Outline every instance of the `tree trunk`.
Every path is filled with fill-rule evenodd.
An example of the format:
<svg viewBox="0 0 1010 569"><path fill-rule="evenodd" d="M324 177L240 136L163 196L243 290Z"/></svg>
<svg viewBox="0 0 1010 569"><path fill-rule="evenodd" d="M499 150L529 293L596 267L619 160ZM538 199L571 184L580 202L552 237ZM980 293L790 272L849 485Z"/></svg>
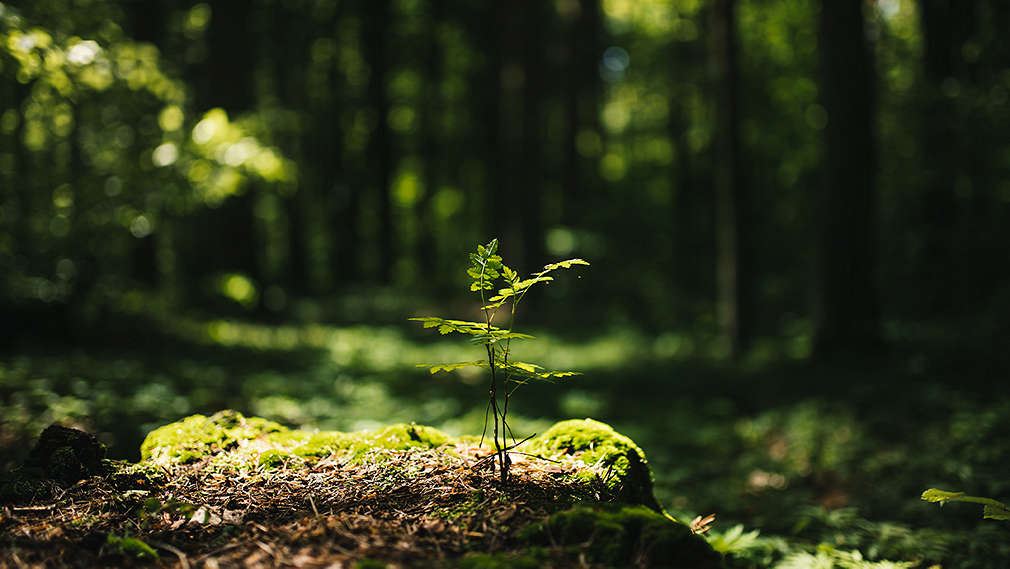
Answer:
<svg viewBox="0 0 1010 569"><path fill-rule="evenodd" d="M814 357L818 359L837 359L844 355L871 354L879 348L879 311L875 280L876 260L876 218L874 108L874 76L871 56L868 48L861 2L839 2L823 0L820 14L821 100L829 118L823 133L823 186L817 200L816 225L818 232L814 300Z"/></svg>
<svg viewBox="0 0 1010 569"><path fill-rule="evenodd" d="M254 103L252 74L255 67L255 51L249 47L255 43L250 30L254 6L235 0L214 2L206 37L208 59L187 69L187 76L195 88L195 107L200 113L219 106L225 109L232 119L239 113L250 110ZM259 247L254 210L254 189L248 186L243 194L229 197L220 207L199 212L193 216L193 227L200 227L199 232L179 239L181 265L185 266L187 296L198 297L203 296L201 288L204 278L218 271L233 271L243 273L258 282L262 282L262 274L258 260ZM200 249L182 243L200 243Z"/></svg>
<svg viewBox="0 0 1010 569"><path fill-rule="evenodd" d="M24 84L18 81L13 81L13 108L17 114L17 123L12 135L13 162L11 176L13 190L17 197L17 213L14 217L15 221L15 253L20 255L30 264L33 239L31 224L31 219L33 210L32 189L29 163L24 141L25 127L24 104L30 94L31 88L30 84Z"/></svg>
<svg viewBox="0 0 1010 569"><path fill-rule="evenodd" d="M547 15L542 9L543 0L526 0L523 53L524 82L523 86L521 147L517 155L521 162L516 165L520 171L518 194L520 198L511 212L517 219L522 239L522 256L520 263L528 270L537 270L543 265L544 229L542 198L544 174L542 139L545 133L541 131L542 119L542 101L545 89L544 66L545 49L544 28Z"/></svg>
<svg viewBox="0 0 1010 569"><path fill-rule="evenodd" d="M272 59L275 79L274 90L282 108L289 111L308 112L306 92L307 86L305 68L310 65L309 42L311 38L306 31L312 29L305 16L283 1L273 5L270 27L273 33L271 51L268 57ZM287 221L287 242L283 280L287 288L295 294L307 294L310 289L310 280L308 254L308 223L306 212L314 197L312 190L317 179L315 171L320 162L300 160L299 182L292 194L283 197L283 207ZM296 158L304 158L303 147L298 135L285 135L281 142L285 152ZM302 130L311 130L315 125L302 125Z"/></svg>
<svg viewBox="0 0 1010 569"><path fill-rule="evenodd" d="M583 175L584 161L578 149L578 136L583 129L595 128L599 107L599 94L600 22L598 0L580 0L573 14L569 15L568 30L567 59L564 90L565 123L564 142L564 165L561 222L567 225L578 225L580 211L591 191L588 187L592 178Z"/></svg>
<svg viewBox="0 0 1010 569"><path fill-rule="evenodd" d="M502 238L504 227L502 221L501 211L497 206L499 199L506 195L508 187L505 180L507 169L503 163L507 156L505 131L502 127L505 101L504 90L505 63L503 53L505 30L512 12L503 2L488 3L482 35L483 49L487 63L477 82L487 87L483 95L482 128L485 135L483 141L485 182L481 206L485 236L480 237L481 242L487 241L487 236Z"/></svg>
<svg viewBox="0 0 1010 569"><path fill-rule="evenodd" d="M390 23L390 0L372 0L367 3L363 26L364 54L370 69L368 88L368 100L374 113L375 123L368 143L366 160L377 201L378 215L378 277L380 282L388 284L392 281L392 271L395 260L390 185L393 166L392 143L388 120L390 105L386 84L389 67L387 46Z"/></svg>
<svg viewBox="0 0 1010 569"><path fill-rule="evenodd" d="M923 178L922 215L921 220L925 246L918 264L921 268L924 299L923 312L935 316L951 312L957 297L958 261L953 245L960 212L954 192L959 177L968 174L965 164L974 158L970 148L973 140L966 140L956 102L943 92L971 80L962 55L962 46L975 35L975 1L920 0L920 22L922 30L925 85L923 91L921 127Z"/></svg>
<svg viewBox="0 0 1010 569"><path fill-rule="evenodd" d="M740 88L735 25L735 0L714 0L712 7L712 34L713 48L712 67L715 95L715 145L713 159L713 179L716 203L716 272L718 316L721 330L730 358L737 359L744 353L750 340L749 307L745 296L746 288L753 276L749 270L749 251L742 246L747 216L746 190L741 169L741 151L739 127L741 117L739 101Z"/></svg>
<svg viewBox="0 0 1010 569"><path fill-rule="evenodd" d="M420 127L423 193L416 205L417 234L415 258L422 273L432 275L436 280L441 273L436 271L438 264L438 255L435 220L432 213L432 203L441 181L442 138L439 134L442 112L441 88L443 72L443 54L438 30L443 18L443 4L441 0L430 0L426 9L425 34L427 45L425 60L422 70L425 83L422 93Z"/></svg>

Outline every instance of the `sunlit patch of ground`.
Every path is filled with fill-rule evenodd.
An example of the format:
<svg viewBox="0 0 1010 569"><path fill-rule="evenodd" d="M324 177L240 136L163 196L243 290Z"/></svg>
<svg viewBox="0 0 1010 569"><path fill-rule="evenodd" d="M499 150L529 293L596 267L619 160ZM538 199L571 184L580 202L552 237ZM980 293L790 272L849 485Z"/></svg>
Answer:
<svg viewBox="0 0 1010 569"><path fill-rule="evenodd" d="M210 459L187 465L167 465L162 483L111 475L83 480L60 493L54 501L3 508L0 534L6 553L0 567L104 567L158 557L159 564L180 567L351 567L356 559L370 558L405 566L437 564L476 551L487 554L520 555L524 548L516 532L580 501L596 503L612 498L605 482L576 481L576 472L592 468L571 457L556 461L514 453L511 482L504 489L492 469L489 447L464 444L433 449L377 450L358 463L331 456L244 470L223 469Z"/></svg>

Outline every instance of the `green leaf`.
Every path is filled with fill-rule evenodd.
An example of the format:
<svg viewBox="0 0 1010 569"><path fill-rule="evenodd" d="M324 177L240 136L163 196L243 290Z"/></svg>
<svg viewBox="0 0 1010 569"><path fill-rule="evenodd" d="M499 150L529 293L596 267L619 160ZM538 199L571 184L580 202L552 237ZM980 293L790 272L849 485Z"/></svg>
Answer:
<svg viewBox="0 0 1010 569"><path fill-rule="evenodd" d="M495 329L488 333L476 335L470 341L475 344L493 344L504 340L517 339L534 339L535 337L530 335L502 330Z"/></svg>
<svg viewBox="0 0 1010 569"><path fill-rule="evenodd" d="M487 251L491 254L493 255L497 250L498 246L498 242L497 238L493 238L488 244L487 247Z"/></svg>
<svg viewBox="0 0 1010 569"><path fill-rule="evenodd" d="M575 265L591 265L588 262L580 258L573 258L549 264L544 266L544 269L541 274L555 270L559 268L568 269Z"/></svg>
<svg viewBox="0 0 1010 569"><path fill-rule="evenodd" d="M454 371L466 367L488 367L487 362L482 360L458 362L443 364L419 364L418 367L425 367L429 368L429 373L434 374L441 371L448 372Z"/></svg>
<svg viewBox="0 0 1010 569"><path fill-rule="evenodd" d="M579 375L582 375L579 372L546 370L542 367L535 364L518 361L509 361L506 365L501 359L496 357L496 366L501 369L504 369L514 376L513 381L521 384L533 380L546 381Z"/></svg>
<svg viewBox="0 0 1010 569"><path fill-rule="evenodd" d="M948 502L959 502L974 503L983 505L983 517L989 519L1006 520L1010 520L1010 508L1006 505L998 501L991 498L965 495L963 492L950 492L931 488L922 493L921 499L930 502L937 502L942 505Z"/></svg>
<svg viewBox="0 0 1010 569"><path fill-rule="evenodd" d="M416 317L409 320L422 322L423 328L432 328L437 327L440 334L447 334L451 332L455 332L470 335L482 335L491 332L504 331L493 326L489 328L486 323L467 321L442 319L437 317Z"/></svg>
<svg viewBox="0 0 1010 569"><path fill-rule="evenodd" d="M944 503L951 500L954 500L965 495L963 492L951 492L939 490L940 489L931 488L923 492L921 496L922 500L930 502L939 502Z"/></svg>
<svg viewBox="0 0 1010 569"><path fill-rule="evenodd" d="M549 276L537 276L532 278L523 280L516 283L512 287L517 293L522 291L537 283L542 282L549 282L554 280L554 278Z"/></svg>
<svg viewBox="0 0 1010 569"><path fill-rule="evenodd" d="M984 506L983 512L983 516L985 519L1010 520L1010 509L1002 505L997 506L997 505L988 504Z"/></svg>
<svg viewBox="0 0 1010 569"><path fill-rule="evenodd" d="M510 283L514 283L518 281L519 277L516 271L509 267L503 264L502 271L506 280Z"/></svg>

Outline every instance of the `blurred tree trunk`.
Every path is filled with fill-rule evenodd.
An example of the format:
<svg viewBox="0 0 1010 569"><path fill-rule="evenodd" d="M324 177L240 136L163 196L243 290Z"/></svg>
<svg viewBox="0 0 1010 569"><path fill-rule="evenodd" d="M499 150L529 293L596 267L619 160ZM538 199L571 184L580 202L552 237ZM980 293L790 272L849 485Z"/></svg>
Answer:
<svg viewBox="0 0 1010 569"><path fill-rule="evenodd" d="M696 41L687 42L674 39L671 48L671 55L673 79L669 109L668 128L674 151L674 158L671 163L670 181L672 232L670 278L676 296L680 299L677 303L678 313L681 306L687 308L695 304L691 293L699 289L695 284L696 276L702 274L701 251L706 245L698 240L698 235L710 235L711 231L699 231L704 225L698 223L705 217L698 199L702 196L696 187L692 152L688 139L692 118L690 105L691 89L689 78L694 75L692 66L698 57Z"/></svg>
<svg viewBox="0 0 1010 569"><path fill-rule="evenodd" d="M312 64L309 54L309 42L315 35L308 16L285 2L277 2L272 6L270 28L272 35L271 55L266 56L273 60L274 90L284 112L308 113L306 68ZM308 222L305 212L313 200L312 192L317 184L317 172L320 162L304 160L305 154L301 141L305 137L286 129L281 145L289 155L300 160L299 182L292 194L283 197L283 207L287 221L287 240L284 281L287 288L295 294L306 294L310 289L310 277L308 261ZM298 125L302 131L312 130L316 124Z"/></svg>
<svg viewBox="0 0 1010 569"><path fill-rule="evenodd" d="M165 18L165 7L162 0L151 0L143 2L127 2L122 5L126 13L130 36L134 41L151 43L164 50L166 37ZM157 241L161 239L162 219L150 220L155 223L154 232L144 236L135 237L131 243L129 266L129 276L138 282L151 287L157 286L159 279L159 247ZM138 157L143 151L136 137L131 145L131 152ZM137 184L147 186L151 182L141 179Z"/></svg>
<svg viewBox="0 0 1010 569"><path fill-rule="evenodd" d="M31 179L29 173L30 167L24 142L25 127L24 104L30 94L31 86L15 80L13 84L13 102L12 107L17 114L17 122L11 136L13 165L10 177L14 193L17 197L17 211L15 217L15 254L22 256L23 262L30 262L31 252L34 251L31 226L32 209L32 198Z"/></svg>
<svg viewBox="0 0 1010 569"><path fill-rule="evenodd" d="M441 46L440 27L443 21L443 2L439 0L429 0L425 13L425 32L426 52L422 69L423 80L420 127L423 193L416 205L417 235L415 256L421 274L428 274L437 279L441 273L437 271L438 259L438 249L435 237L436 221L432 211L433 199L441 183L442 169L442 138L439 133L443 107L441 91L443 74L443 51Z"/></svg>
<svg viewBox="0 0 1010 569"><path fill-rule="evenodd" d="M477 80L486 90L482 97L482 128L485 135L483 142L483 159L485 175L484 193L481 200L484 236L480 237L481 242L486 242L489 236L502 238L504 229L501 212L497 205L499 200L506 196L508 186L505 179L507 167L503 163L506 158L505 132L502 126L504 110L505 64L503 53L505 30L511 12L504 3L495 2L486 4L480 41L487 62Z"/></svg>
<svg viewBox="0 0 1010 569"><path fill-rule="evenodd" d="M389 69L389 56L387 50L391 14L389 0L370 0L366 5L363 26L363 49L366 61L370 68L368 87L368 100L374 114L374 125L368 143L366 160L377 200L378 216L378 275L380 282L389 284L392 280L392 271L395 260L393 245L394 241L390 184L393 167L392 143L388 120L390 102L386 86Z"/></svg>
<svg viewBox="0 0 1010 569"><path fill-rule="evenodd" d="M514 5L495 3L497 15L492 25L498 28L494 36L499 40L493 56L498 58L499 72L492 80L498 91L496 95L496 113L494 117L496 138L494 152L489 158L494 164L495 179L485 207L490 219L491 234L501 241L501 254L512 261L521 272L526 269L526 240L523 234L524 226L520 219L527 207L536 207L525 202L529 192L521 186L527 181L528 165L521 161L527 156L522 147L527 124L524 104L529 72L525 46L536 30L526 30L525 25L537 26L526 20L531 11L527 1Z"/></svg>
<svg viewBox="0 0 1010 569"><path fill-rule="evenodd" d="M351 11L357 6L341 1L334 8L321 34L336 37L336 52L323 71L321 81L326 94L312 100L312 115L317 119L306 130L306 143L309 160L317 165L318 186L326 197L326 221L329 228L329 264L334 286L338 289L359 279L361 272L360 246L361 194L367 182L360 166L363 160L359 150L347 143L343 117L352 115L355 110L355 102L346 81L338 53L343 49L360 47L361 39L349 31L348 22L359 15Z"/></svg>
<svg viewBox="0 0 1010 569"><path fill-rule="evenodd" d="M721 330L731 358L738 359L748 347L751 332L750 311L747 294L753 275L750 269L751 260L743 244L743 237L748 236L745 225L748 217L746 188L741 169L742 162L739 129L741 117L739 100L740 86L737 56L735 0L714 0L712 7L712 68L715 97L715 144L713 154L713 179L716 203L716 270L718 315Z"/></svg>
<svg viewBox="0 0 1010 569"><path fill-rule="evenodd" d="M566 48L567 58L564 91L565 121L564 146L564 171L561 222L567 225L576 225L580 219L579 211L590 192L589 185L592 181L583 175L584 161L579 151L578 138L581 130L595 127L600 98L598 65L601 53L600 42L600 13L599 0L580 0L570 14L565 14L568 20L567 31L568 44Z"/></svg>
<svg viewBox="0 0 1010 569"><path fill-rule="evenodd" d="M814 357L818 359L836 359L847 354L871 354L879 348L879 311L875 279L877 242L876 237L877 204L875 187L874 76L872 60L866 37L862 2L840 2L822 0L819 27L819 47L821 62L821 100L829 118L822 135L823 186L816 202L817 249L814 284Z"/></svg>
<svg viewBox="0 0 1010 569"><path fill-rule="evenodd" d="M214 107L222 107L232 119L239 113L250 110L255 101L251 75L256 66L256 52L249 47L254 42L249 31L252 6L237 0L214 2L207 32L207 60L203 70L193 70L201 75L203 89L197 89L197 107L201 112ZM257 281L262 282L254 205L255 190L249 184L241 194L229 197L221 206L205 213L208 217L204 226L210 231L203 242L205 248L215 249L219 263L210 264L208 269L242 273Z"/></svg>
<svg viewBox="0 0 1010 569"><path fill-rule="evenodd" d="M547 133L541 130L543 119L542 106L545 90L545 60L546 56L544 29L548 15L541 0L526 0L524 7L524 26L517 28L517 33L522 32L523 83L522 116L520 148L516 154L519 162L516 166L520 172L518 179L518 198L512 209L512 213L517 219L522 241L522 256L519 264L527 270L539 269L544 261L543 180L545 176L542 139Z"/></svg>
<svg viewBox="0 0 1010 569"><path fill-rule="evenodd" d="M224 108L232 119L239 113L252 109L254 101L253 74L255 67L255 50L250 48L255 42L250 30L254 6L243 2L227 1L213 3L211 17L206 34L207 54L206 60L189 68L187 75L191 84L195 85L195 106L200 113L215 107ZM254 211L254 189L248 186L242 194L229 197L220 207L199 212L194 215L194 226L201 228L198 234L187 235L188 247L179 240L187 269L189 293L199 296L202 278L219 271L232 271L244 273L259 283L263 281L258 259L259 249Z"/></svg>
<svg viewBox="0 0 1010 569"><path fill-rule="evenodd" d="M956 283L960 279L955 245L959 211L954 191L962 177L967 181L969 174L965 165L974 159L972 137L966 137L956 98L965 85L973 80L963 54L966 43L976 35L976 17L977 3L973 0L919 0L919 10L923 41L923 65L926 84L923 93L921 129L923 177L922 222L924 245L920 263L926 314L934 316L952 312L956 302Z"/></svg>

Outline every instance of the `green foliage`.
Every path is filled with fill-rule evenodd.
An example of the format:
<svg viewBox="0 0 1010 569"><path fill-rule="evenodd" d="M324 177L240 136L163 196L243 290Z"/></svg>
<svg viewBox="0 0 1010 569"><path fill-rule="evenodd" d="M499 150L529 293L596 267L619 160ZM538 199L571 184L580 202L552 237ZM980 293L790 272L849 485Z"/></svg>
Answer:
<svg viewBox="0 0 1010 569"><path fill-rule="evenodd" d="M713 531L708 532L706 538L709 544L717 551L724 554L738 553L746 551L755 547L760 543L760 530L755 530L745 533L743 524L738 524L723 532Z"/></svg>
<svg viewBox="0 0 1010 569"><path fill-rule="evenodd" d="M470 264L466 272L471 281L468 289L479 294L484 322L445 319L438 317L419 317L410 319L422 323L424 328L437 328L440 334L458 333L469 336L472 343L484 346L487 356L486 360L468 361L443 364L420 364L433 374L442 371L454 371L467 367L481 367L490 369L490 383L488 409L494 424L492 439L496 448L502 483L507 482L509 465L507 436L512 435L513 446L516 442L508 421L509 402L512 395L519 386L533 380L547 381L576 375L576 372L547 370L538 365L509 359L512 339L533 339L533 336L512 331L517 307L531 287L539 283L549 283L554 279L547 274L558 269L568 269L578 265L590 265L586 261L576 258L549 264L526 280L521 279L517 271L502 262L502 257L496 254L499 245L496 238L485 245L477 244L477 251L469 254ZM492 324L499 309L507 305L509 309L508 325L505 329ZM503 395L501 404L498 397L499 374ZM497 288L497 294L488 298L486 293ZM488 429L485 419L484 435Z"/></svg>
<svg viewBox="0 0 1010 569"><path fill-rule="evenodd" d="M137 538L128 536L119 536L111 532L106 539L105 548L109 551L122 555L131 556L140 559L158 559L159 555L152 547L143 541Z"/></svg>
<svg viewBox="0 0 1010 569"><path fill-rule="evenodd" d="M921 499L930 502L938 502L941 506L949 502L961 502L974 503L983 505L983 518L987 519L1004 520L1010 520L1010 508L1005 504L990 498L973 496L969 496L962 492L952 492L940 490L934 488L926 490L922 494Z"/></svg>
<svg viewBox="0 0 1010 569"><path fill-rule="evenodd" d="M859 551L849 551L838 549L829 545L823 544L818 546L816 553L801 552L793 553L774 566L774 569L910 569L919 565L917 561L902 562L888 561L871 561L865 560Z"/></svg>

